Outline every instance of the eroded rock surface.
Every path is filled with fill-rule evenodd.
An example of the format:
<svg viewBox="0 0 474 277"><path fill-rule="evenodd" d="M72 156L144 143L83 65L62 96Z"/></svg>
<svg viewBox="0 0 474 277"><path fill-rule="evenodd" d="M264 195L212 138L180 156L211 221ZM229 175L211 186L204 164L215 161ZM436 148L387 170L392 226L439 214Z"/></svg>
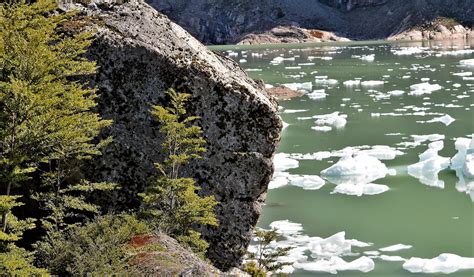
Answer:
<svg viewBox="0 0 474 277"><path fill-rule="evenodd" d="M296 26L309 30L317 29L333 33L339 37L344 37L353 40L376 39L385 39L409 31L412 27L429 22L440 16L457 20L465 27L473 28L474 20L474 1L470 0L262 0L258 1L248 0L196 0L192 1L184 0L146 0L155 8L167 15L174 21L182 26L203 42L209 44L228 44L237 43L247 36L262 34L269 34L273 28L280 26ZM260 40L266 42L266 36ZM287 37L290 42L292 37Z"/></svg>
<svg viewBox="0 0 474 277"><path fill-rule="evenodd" d="M113 125L102 135L113 136L114 141L96 162L91 171L92 179L116 182L123 188L108 198L108 204L136 206L139 201L137 193L142 191L150 176L155 172L153 163L160 160L161 136L158 131L158 126L149 113L151 105L166 104L165 92L169 87L192 94L188 109L190 113L202 117L199 121L207 141L205 158L192 164L185 170L193 175L204 188L199 192L204 195L214 195L220 203L216 210L220 227L201 230L210 245L208 256L217 267L226 270L238 264L251 238L251 231L257 222L273 170L272 158L280 138L281 121L277 114L277 104L235 62L209 50L180 27L149 6L135 0L122 5L110 4L66 5L64 9L81 8L82 14L92 16L97 32L89 56L98 63L99 71L93 83L99 88L99 111L104 118L114 120Z"/></svg>

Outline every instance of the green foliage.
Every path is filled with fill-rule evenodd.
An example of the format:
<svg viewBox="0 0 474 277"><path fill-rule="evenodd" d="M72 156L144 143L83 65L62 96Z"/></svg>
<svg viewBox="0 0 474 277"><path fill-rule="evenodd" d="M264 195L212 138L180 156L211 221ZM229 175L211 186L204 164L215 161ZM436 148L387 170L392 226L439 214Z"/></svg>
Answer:
<svg viewBox="0 0 474 277"><path fill-rule="evenodd" d="M199 118L194 116L186 117L185 106L190 94L178 93L171 89L167 93L171 101L169 107L153 106L152 114L161 124L160 132L165 136L162 147L166 157L163 163L156 163L159 174L145 192L140 195L143 199L143 214L157 227L183 243L188 244L197 254L204 254L209 245L200 238L200 233L195 230L197 224L202 225L217 226L218 222L213 210L217 203L213 196L201 197L196 193L199 189L194 179L181 177L181 168L193 159L200 158L200 154L205 151L204 145L205 141L202 137L202 131L200 127L191 123Z"/></svg>
<svg viewBox="0 0 474 277"><path fill-rule="evenodd" d="M89 159L100 154L100 150L109 140L98 143L94 141L102 128L108 126L111 122L100 118L98 114L92 111L96 105L96 91L80 83L78 79L96 73L96 64L82 57L91 42L91 34L85 33L67 36L60 30L63 23L72 17L73 13L58 14L54 12L57 7L55 0L39 0L30 2L18 1L4 2L0 4L0 195L0 213L2 217L0 236L0 275L11 275L26 276L40 274L45 272L30 265L33 260L31 253L15 246L15 242L22 239L23 232L35 227L35 219L19 219L12 213L22 205L17 199L25 196L12 196L12 191L33 192L36 199L49 214L41 221L49 231L65 227L65 220L77 216L81 213L95 213L98 207L87 203L85 193L113 188L111 184L96 184L72 178L77 172L81 161Z"/></svg>
<svg viewBox="0 0 474 277"><path fill-rule="evenodd" d="M0 275L3 276L49 276L48 272L44 269L38 268L32 265L34 258L31 253L21 248L15 246L11 242L0 254Z"/></svg>
<svg viewBox="0 0 474 277"><path fill-rule="evenodd" d="M127 245L134 236L147 233L150 231L146 224L132 215L122 214L120 215L109 215L98 217L93 221L88 223L83 226L74 226L65 231L59 232L49 232L47 237L37 244L37 255L42 264L54 274L61 275L84 276L88 274L93 276L120 275L122 274L132 276L137 275L134 269L128 262L132 256L127 253L128 250Z"/></svg>
<svg viewBox="0 0 474 277"><path fill-rule="evenodd" d="M265 272L275 272L279 270L288 265L293 265L289 262L280 262L279 259L288 255L288 253L293 247L278 247L274 248L269 245L273 242L277 240L281 237L276 229L269 230L257 229L254 231L254 235L258 242L256 246L257 250L255 253L248 253L248 259L251 261L244 265L244 270L254 277L265 275ZM281 276L284 274L278 274Z"/></svg>
<svg viewBox="0 0 474 277"><path fill-rule="evenodd" d="M9 219L5 227L0 230L0 276L26 276L45 275L47 271L33 266L33 254L21 248L16 247L14 243L22 238L24 231L32 229L35 227L35 220L31 218L20 220L10 213L12 209L23 205L23 203L16 201L22 196L14 196L0 195L0 213L6 215L10 215Z"/></svg>
<svg viewBox="0 0 474 277"><path fill-rule="evenodd" d="M37 193L35 199L44 203L43 207L58 216L57 209L94 211L94 207L86 204L83 197L77 197L76 182L66 182L68 178L76 173L80 161L100 154L100 150L108 141L97 143L93 141L102 129L112 122L100 118L92 109L96 106L96 91L74 80L81 76L95 74L96 64L88 61L82 56L91 42L91 34L83 33L72 36L67 36L60 32L60 25L72 17L72 13L56 14L48 17L57 7L56 2L52 0L40 0L28 5L21 1L14 4L0 4L0 140L1 144L0 159L0 186L5 187L7 196L13 187L27 188L27 181L31 178L31 174L41 168L46 170L38 172L42 175L42 193ZM80 186L90 186L80 189L89 191L99 186L83 181ZM2 224L5 230L8 216L4 212ZM71 214L69 210L61 212L66 215Z"/></svg>

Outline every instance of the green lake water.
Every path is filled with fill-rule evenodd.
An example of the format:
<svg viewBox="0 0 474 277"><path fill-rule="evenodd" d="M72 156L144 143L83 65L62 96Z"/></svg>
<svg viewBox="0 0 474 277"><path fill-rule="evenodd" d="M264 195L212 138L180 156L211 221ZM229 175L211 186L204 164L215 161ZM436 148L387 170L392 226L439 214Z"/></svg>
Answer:
<svg viewBox="0 0 474 277"><path fill-rule="evenodd" d="M404 153L392 159L381 161L390 169L396 169L396 175L390 175L372 182L388 186L389 190L379 194L360 196L332 193L336 185L328 182L320 189L310 190L290 185L269 190L265 206L258 225L266 230L273 221L288 220L302 225L301 235L326 238L344 230L346 238L371 243L368 247L352 247L352 255L341 255L342 259L349 262L362 256L371 256L376 268L366 273L355 270L337 272L343 276L422 276L403 269L403 261L388 261L363 253L398 244L410 245L412 248L391 252L379 252L388 256L434 258L443 253L450 253L469 258L474 257L474 196L456 187L458 179L454 171L446 169L439 172L439 180L444 182L444 188L425 185L407 172L407 167L419 161L418 155L427 150L430 141L424 141L415 146L413 135L444 134L444 147L438 155L450 158L457 154L453 144L458 137L470 138L474 130L473 96L474 88L473 72L474 66L462 61L474 59L474 43L464 42L358 43L243 47L237 46L213 47L237 61L254 78L262 79L269 85L312 82L310 92L324 89L325 99L311 99L307 96L279 102L282 120L289 125L283 131L279 153L302 154L337 151L349 147L385 145ZM316 175L321 176L320 172L336 163L341 156L333 156L321 159L298 159L298 166L284 171L294 175ZM347 116L346 126L328 131L314 131L315 119L303 120L297 118L333 113L337 111ZM421 83L437 84L443 88L421 95L416 95L410 86ZM297 268L291 275L298 276L333 276L329 273L303 270ZM384 81L384 84L347 86L344 81L359 79L363 81ZM424 122L447 114L456 120L448 126L439 122L428 123ZM449 276L474 276L474 270L460 270ZM402 89L405 94L387 97L386 92ZM444 276L440 273L431 273L426 276ZM280 63L276 57L286 58ZM316 81L331 79L337 81Z"/></svg>

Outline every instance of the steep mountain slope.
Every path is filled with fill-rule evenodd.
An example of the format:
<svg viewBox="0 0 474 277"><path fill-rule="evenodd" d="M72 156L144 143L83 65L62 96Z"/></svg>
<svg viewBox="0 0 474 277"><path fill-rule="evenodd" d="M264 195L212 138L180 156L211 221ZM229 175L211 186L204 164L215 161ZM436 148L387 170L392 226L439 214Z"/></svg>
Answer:
<svg viewBox="0 0 474 277"><path fill-rule="evenodd" d="M277 26L289 26L294 25L308 29L319 29L334 32L338 35L354 39L382 39L404 31L414 26L434 19L439 16L455 18L470 27L474 22L474 1L470 0L327 0L236 0L232 1L218 0L197 0L193 1L179 0L147 0L153 7L167 15L174 21L183 27L202 42L212 44L236 43L247 34L265 32Z"/></svg>

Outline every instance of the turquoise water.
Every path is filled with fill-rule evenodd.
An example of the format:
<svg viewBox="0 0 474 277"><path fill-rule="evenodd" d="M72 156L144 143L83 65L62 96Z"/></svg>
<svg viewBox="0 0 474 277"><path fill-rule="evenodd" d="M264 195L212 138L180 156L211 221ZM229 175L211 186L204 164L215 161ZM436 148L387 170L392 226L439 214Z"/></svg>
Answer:
<svg viewBox="0 0 474 277"><path fill-rule="evenodd" d="M301 224L299 235L326 238L344 230L346 238L371 243L368 247L352 247L352 255L342 254L341 258L348 262L365 255L374 261L374 269L366 273L356 270L338 271L343 276L421 276L403 269L404 261L384 261L377 255L362 253L397 244L408 245L412 248L391 252L378 251L389 256L400 256L405 259L416 257L432 259L443 253L450 253L465 257L474 257L474 198L460 188L455 171L443 169L438 176L445 185L431 186L408 174L407 167L419 161L418 155L427 150L430 140L415 144L413 135L444 134L444 139L432 139L444 142L440 156L450 158L457 154L453 144L458 137L469 138L474 131L473 103L474 81L469 73L474 71L474 67L460 61L474 59L474 43L448 42L415 43L370 43L315 45L262 46L247 48L232 46L214 48L236 60L254 78L263 79L267 84L276 85L291 83L311 83L312 87L308 92L325 90L326 98L310 99L307 95L280 102L282 120L289 125L283 131L279 153L284 153L299 164L282 172L292 175L321 175L321 171L335 164L341 157L339 150L349 147L359 149L362 145L369 149L375 145L385 145L401 152L395 158L381 161L389 169L396 170L396 174L377 179L373 183L388 186L388 190L380 194L356 196L333 192L337 184L328 182L318 190L310 190L290 184L269 190L268 195L259 226L267 229L272 222L283 220ZM347 124L337 127L325 124L331 131L318 131L313 129L316 119L300 119L306 117L337 112L346 116ZM419 96L410 86L422 83L443 87ZM323 159L302 159L290 154L319 153L323 151L333 152ZM297 268L291 275L298 276L332 276L332 274L316 271L307 271ZM352 86L344 85L345 80L384 81L383 84L368 86L358 85ZM447 126L439 122L425 122L448 114L455 121ZM474 276L473 270L460 270L449 276ZM402 89L403 95L388 97L386 92ZM427 276L439 276L444 274L432 273ZM286 59L278 63L278 56ZM312 256L308 261L322 257Z"/></svg>

